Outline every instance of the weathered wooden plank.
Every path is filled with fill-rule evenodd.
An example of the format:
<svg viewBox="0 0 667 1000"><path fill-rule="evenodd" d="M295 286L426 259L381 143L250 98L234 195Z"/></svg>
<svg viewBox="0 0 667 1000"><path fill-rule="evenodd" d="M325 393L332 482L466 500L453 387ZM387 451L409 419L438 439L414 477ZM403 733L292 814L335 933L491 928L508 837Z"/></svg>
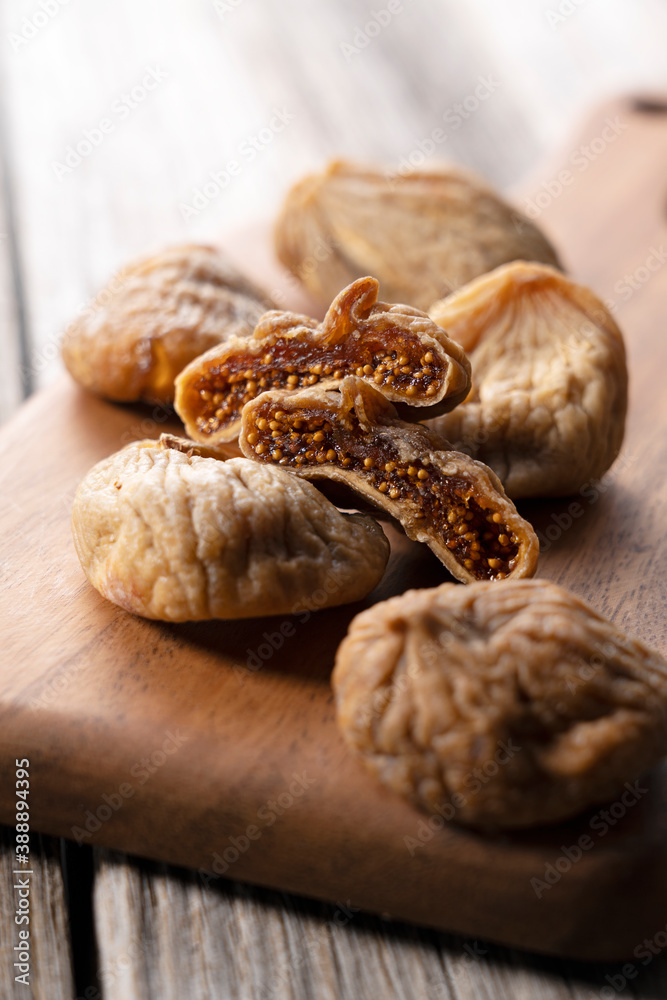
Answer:
<svg viewBox="0 0 667 1000"><path fill-rule="evenodd" d="M5 53L5 89L15 185L15 214L29 310L31 345L37 386L46 384L59 368L58 345L63 328L112 273L135 255L170 241L218 238L275 200L277 162L289 162L288 137L313 126L294 108L285 109L295 122L275 122L275 139L255 149L256 135L272 121L280 96L257 89L254 80L255 54L244 49L233 20L221 21L211 4L192 5L180 0L138 8L128 0L119 0L102 20L92 5L65 6L15 51L9 44ZM0 36L16 34L22 23L15 8L0 7ZM236 157L244 169L228 186L224 181L225 166ZM213 193L196 202L196 192L208 183ZM181 205L202 205L184 219Z"/></svg>
<svg viewBox="0 0 667 1000"><path fill-rule="evenodd" d="M363 915L346 900L334 908L267 891L254 890L221 879L213 886L205 886L196 875L175 869L151 870L118 852L96 851L98 862L94 907L100 942L100 977L107 985L105 1000L158 997L174 1000L186 995L193 1000L303 1000L309 996L324 1000L349 1000L362 996L391 996L403 1000L418 996L447 999L456 995L449 990L447 973L437 949L425 945L416 929L402 928L397 934L379 919Z"/></svg>
<svg viewBox="0 0 667 1000"><path fill-rule="evenodd" d="M546 12L552 1L535 4L530 16L486 0L467 5L406 3L406 13L347 65L340 48L364 19L357 4L320 4L317 30L311 29L300 4L229 3L229 12L219 17L211 3L196 7L171 0L148 14L119 1L101 31L94 5L66 8L26 46L9 53L15 163L20 172L19 233L30 237L17 262L27 268L34 343L28 357L41 384L51 376L61 326L112 270L149 244L185 236L212 238L246 221L249 203L256 214L272 211L278 191L304 166L336 151L397 160L428 138L444 110L467 96L479 73L497 74L504 86L441 147L503 181L513 179L558 131L583 93L592 96L614 60L616 86L650 80L652 64L662 68L665 12L656 0L629 14L626 5L613 2L613 15L584 5L558 30L547 26ZM473 961L463 948L443 955L444 981L432 974L425 993L421 954L435 947L427 935L415 949L373 929L321 933L327 919L293 918L289 908L271 926L267 944L256 952L250 946L269 906L269 895L248 893L229 919L229 938L248 959L236 969L233 948L220 949L217 924L201 914L220 915L210 901L190 900L189 919L213 943L215 959L205 973L213 991L224 978L217 963L223 957L236 987L255 997L248 961L273 961L286 975L262 981L275 996L422 995L430 997L590 995L570 992L560 979L502 958ZM177 84L156 94L156 104L145 103L70 178L69 190L49 175L49 162L93 125L157 52L176 73ZM261 126L274 100L300 110L284 149L278 140L259 155L239 181L211 201L193 222L183 221L177 208ZM184 946L199 955L197 937L183 932L183 921L175 915L169 937L155 941L158 968L175 966ZM0 402L8 413L18 400L16 339L11 337L0 358ZM0 240L0 326L16 325L11 269L3 266ZM173 887L157 887L162 875L141 875L143 899L175 902L183 896ZM657 996L665 993L664 965L657 959L647 967L638 995ZM140 963L148 937L137 927L136 990L146 985ZM23 14L3 5L4 29L18 28ZM608 985L603 974L590 977L590 991L597 996ZM292 957L304 954L319 957L315 968ZM137 899L124 889L125 906L131 914ZM158 932L147 903L150 934ZM570 42L577 44L578 60L571 59ZM45 73L56 86L44 91ZM350 113L350 103L367 113Z"/></svg>
<svg viewBox="0 0 667 1000"><path fill-rule="evenodd" d="M452 0L406 0L383 26L354 2L319 4L317 22L305 16L301 0L188 4L179 0L139 8L129 0L117 0L102 22L96 5L62 5L56 14L31 32L13 4L0 7L0 34L4 39L4 82L19 249L17 262L25 276L30 332L30 367L37 385L45 385L59 368L58 345L62 330L90 296L131 257L166 242L186 239L225 240L252 218L273 216L282 191L300 172L335 154L384 160L390 168L429 153L456 158L484 172L497 184L508 184L532 165L578 104L583 86L592 97L606 71L596 56L596 34L606 16L577 11L560 32L548 25L545 8L522 20L522 33L487 0L464 6ZM651 12L629 13L615 3L615 24L650 42ZM647 56L632 55L632 67L641 80L662 69L662 54L652 42ZM588 29L578 41L582 57L573 70L567 42L584 22ZM527 85L522 74L528 56L538 82ZM230 159L240 163L238 176L225 176ZM275 109L285 112L285 121L274 120ZM185 219L182 206L196 207ZM616 61L617 78L626 82Z"/></svg>
<svg viewBox="0 0 667 1000"><path fill-rule="evenodd" d="M117 0L102 23L95 5L63 6L36 25L12 4L0 7L0 34L5 40L2 62L18 245L12 270L24 273L30 338L26 365L36 385L45 385L59 368L58 347L61 331L89 297L128 259L154 245L185 238L225 240L252 218L271 216L286 185L305 169L334 154L384 160L390 168L432 153L466 162L503 186L527 171L567 125L584 96L593 99L608 86L646 86L662 78L663 51L658 41L667 16L655 0L634 11L614 1L612 18L586 4L558 24L550 24L551 0L542 0L524 17L516 0L510 13L487 0L463 6L454 0L406 0L379 20L353 2L319 4L317 22L305 16L301 0L240 2L224 0L196 5L174 0L139 9L129 0ZM15 374L20 362L10 338L0 370L11 374L0 386L6 414L18 403ZM5 298L4 314L15 312L3 267L0 261L0 302ZM599 35L605 36L613 71L600 55ZM230 159L240 162L239 175L225 176ZM285 112L286 120L271 124L276 108ZM184 219L182 207L196 205L196 210ZM579 58L573 62L570 49L576 42ZM0 213L0 237L8 228Z"/></svg>
<svg viewBox="0 0 667 1000"><path fill-rule="evenodd" d="M431 932L370 917L343 901L333 907L221 880L206 887L194 873L159 865L148 865L119 852L96 850L95 914L100 953L99 980L106 1000L181 1000L301 1000L356 1000L360 997L388 996L400 1000L456 1000L512 998L519 1000L587 1000L614 995L652 1000L667 992L667 958L645 951L629 965L562 962L518 953L480 941Z"/></svg>
<svg viewBox="0 0 667 1000"><path fill-rule="evenodd" d="M3 1000L72 1000L75 996L70 945L69 926L59 840L38 835L32 837L30 874L15 875L15 830L0 826L0 995ZM14 949L19 945L18 929L30 930L29 986L17 981L15 977L24 971L15 968L16 954ZM13 887L18 879L29 880L29 924L15 925L17 896Z"/></svg>
<svg viewBox="0 0 667 1000"><path fill-rule="evenodd" d="M4 130L4 113L0 102L0 425L9 417L32 388L33 378L27 362L28 353L25 339L25 325L22 314L22 302L15 230L13 224L11 208L12 187L9 181L6 158L7 140Z"/></svg>

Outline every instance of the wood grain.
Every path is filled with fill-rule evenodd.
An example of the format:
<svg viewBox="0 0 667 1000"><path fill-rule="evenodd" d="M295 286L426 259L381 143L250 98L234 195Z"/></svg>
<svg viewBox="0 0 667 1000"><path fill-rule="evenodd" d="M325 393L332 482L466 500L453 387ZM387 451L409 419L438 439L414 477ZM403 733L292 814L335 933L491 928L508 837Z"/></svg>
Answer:
<svg viewBox="0 0 667 1000"><path fill-rule="evenodd" d="M16 499L4 518L16 554L7 562L0 606L9 625L2 633L8 663L25 663L21 674L5 669L0 676L0 718L5 746L31 759L34 824L47 832L124 848L134 853L214 871L227 850L233 877L325 898L350 898L357 906L554 953L613 958L631 951L639 937L659 925L664 913L665 785L656 779L653 790L545 899L538 899L529 883L587 828L588 818L540 833L488 840L454 827L443 829L411 858L404 839L417 834L424 819L408 805L379 787L346 751L335 728L328 679L335 649L358 605L315 614L258 671L246 670L248 653L262 650L282 621L270 619L171 626L135 619L104 601L85 583L69 541L68 511L75 484L91 463L124 441L168 426L131 408L111 407L62 382L31 400L16 418L0 459L6 477L4 495ZM397 535L392 563L376 598L442 579L439 563ZM654 883L635 890L631 907L616 906L617 893L650 872ZM246 839L249 826L261 830L255 842ZM121 801L119 788L128 783L132 793ZM491 910L480 905L489 895L497 902ZM549 553L542 574L549 576ZM244 846L238 854L231 837Z"/></svg>
<svg viewBox="0 0 667 1000"><path fill-rule="evenodd" d="M336 907L305 903L277 893L263 893L259 900L238 883L205 889L195 875L133 870L128 875L123 856L103 851L96 884L97 916L101 942L101 969L120 970L112 983L107 976L107 1000L156 996L170 1000L186 995L193 1000L214 998L316 997L320 1000L370 995L390 995L403 1000L415 995L448 997L442 959L436 948L422 943L416 931L404 930L404 935L393 938L385 922L362 915L343 901ZM129 948L135 960L130 968L122 961Z"/></svg>
<svg viewBox="0 0 667 1000"><path fill-rule="evenodd" d="M169 424L163 412L118 407L93 399L63 380L30 402L19 414L5 440L1 458L8 550L0 603L9 623L2 634L8 662L26 664L20 674L5 668L0 676L0 717L6 742L31 758L36 788L34 821L47 831L95 842L211 871L224 851L232 859L224 874L322 898L347 898L368 909L557 954L602 958L630 956L637 942L664 924L667 869L665 777L655 773L650 792L540 900L529 883L587 829L591 816L539 833L489 840L450 826L440 831L411 857L404 842L424 820L415 810L378 787L345 750L334 726L328 678L335 649L358 605L315 614L256 671L245 668L250 654L268 650L280 620L166 626L133 618L102 600L84 581L69 541L68 513L74 486L91 464L130 438L156 435ZM541 560L541 575L564 583L625 626L664 647L660 519L665 487L659 473L663 453L664 397L648 388L665 365L665 344L653 324L664 293L659 271L617 313L628 335L633 385L642 387L641 404L635 395L624 454L594 502L579 498L584 512L554 538ZM604 175L624 177L612 210L627 213L628 159L635 169L634 219L649 211L635 207L639 191L654 211L654 147L665 141L662 129L647 131L641 114L605 154ZM395 535L391 568L374 599L443 578L439 564L419 547ZM570 224L572 246L588 245L590 257L600 239L600 220L589 213L589 232L576 202ZM567 514L567 503L524 505L546 540L554 513ZM102 796L118 801L120 784L130 781L131 795L115 810ZM625 218L607 211L603 224L613 235ZM109 816L88 832L84 827L87 811ZM617 906L618 893L633 889L628 905ZM256 841L246 838L249 825L260 829ZM559 219L568 209L564 197L557 206ZM270 805L282 795L287 808Z"/></svg>
<svg viewBox="0 0 667 1000"><path fill-rule="evenodd" d="M14 182L12 207L16 220L18 263L24 275L29 356L37 387L46 385L60 369L57 348L64 327L120 266L153 247L185 239L226 239L253 217L271 216L278 196L301 172L339 154L397 165L403 157L426 150L436 128L447 134L433 152L470 165L501 186L517 181L563 136L582 107L610 91L664 82L664 38L667 16L659 0L645 0L631 9L620 0L580 5L556 28L547 20L554 0L498 5L491 0L404 0L400 14L352 55L343 50L363 32L373 9L350 0L318 3L316 19L303 0L247 0L215 6L213 1L164 0L139 6L132 0L64 5L27 40L19 37L25 16L35 14L29 5L0 4L1 65L9 144L4 144ZM241 155L244 171L193 218L184 220L180 208L270 120L275 107L285 107L295 119L253 158ZM69 173L57 176L53 167L106 116L115 128ZM167 77L125 114L113 109L155 64ZM491 95L474 107L479 78L494 81ZM474 103L462 118L455 109L468 99ZM17 375L11 358L6 373Z"/></svg>
<svg viewBox="0 0 667 1000"><path fill-rule="evenodd" d="M268 955L263 938L255 934L258 919L263 926L275 917L271 897L256 889L254 896L264 904L259 914L251 907L240 908L222 891L216 892L216 936L205 954L218 973L202 988L223 997L255 995L244 987L253 980L252 971L275 966L289 970L295 966L305 970L295 983L290 975L283 975L271 995L277 997L332 995L344 999L360 996L359 975L369 996L381 991L393 996L416 995L415 984L420 984L419 995L431 998L515 996L537 998L597 996L610 981L619 984L619 968L556 966L510 954L485 943L471 941L465 946L451 937L413 930L416 939L407 942L392 926L385 924L382 945L374 945L377 928L359 927L357 921L373 919L360 914L335 941L321 942L321 934L315 938L317 963L312 973L312 938L300 938L302 919L289 905L280 912L283 924L292 930L290 948L286 939L278 953ZM105 878L98 886L98 918L103 954L106 940L117 940L116 951L126 949L138 936L146 944L135 963L149 966L145 977L154 985L136 993L137 997L160 995L170 987L160 962L146 963L146 953L163 949L159 939L173 940L168 927L176 921L180 909L171 888L168 911L157 902L164 896L163 881L179 879L177 870L165 875L150 870L142 876L153 889L152 897L143 899L149 915L132 910L121 924L113 917L118 892L138 878L136 864L132 867L116 856L101 863L114 866L113 879ZM179 921L181 962L176 973L184 994L187 988L198 990L208 977L203 974L199 948L201 919L200 907L206 912L210 909L202 899L194 911L200 919ZM667 985L667 965L659 958L641 971L641 980L633 982L635 996L650 997L662 995ZM220 943L219 938L246 941L245 950L231 954ZM584 269L592 263L582 250L580 265ZM425 968L428 987L424 989L421 975ZM193 891L189 877L183 894ZM327 919L324 914L318 919L321 927ZM404 960L406 950L412 961Z"/></svg>
<svg viewBox="0 0 667 1000"><path fill-rule="evenodd" d="M219 19L208 1L196 7L174 0L139 7L128 0L114 0L114 5L66 5L33 42L15 53L8 40L34 6L0 5L2 96L11 106L9 130L0 129L0 150L18 181L10 208L17 214L16 242L6 239L8 198L0 199L0 421L13 413L22 398L21 348L41 385L58 369L57 344L62 327L117 266L151 244L192 234L174 215L174 208L257 122L277 97L305 107L304 123L284 147L274 143L257 162L242 193L231 188L197 221L197 236L229 238L239 224L245 225L250 202L259 214L272 211L276 194L303 166L345 149L357 156L379 156L393 163L431 133L446 109L470 93L480 73L492 73L502 84L494 99L449 137L447 153L484 171L499 184L514 179L571 127L572 114L606 89L663 83L666 13L660 0L646 0L631 9L621 0L581 5L555 29L546 22L554 0L536 2L476 0L464 6L450 0L415 4L356 61L351 73L336 48L366 16L354 2L319 3L317 25L296 0L275 7L269 0L246 1ZM394 957L402 945L390 937L369 950L376 927L355 931L356 923L347 926L327 958L324 978L315 980L322 996L417 995L419 961L430 944L429 932L412 932L425 942L410 964ZM135 124L117 135L64 184L55 184L48 165L133 79L133 71L158 56L177 74L168 99L142 105ZM538 965L499 957L500 972L486 959L469 967L453 939L438 939L446 974L423 996L572 996L568 981ZM263 908L247 906L219 915L235 924L233 939L247 942L237 961L234 949L213 949L208 977L219 995L232 996L252 979L246 968L267 960L280 966L292 960L291 952L265 951L255 932L266 920ZM146 867L142 923L128 922L127 934L160 937L163 923L150 919L166 875ZM613 287L610 271L594 273L609 244L609 230L593 252L564 233L577 273ZM106 910L102 940L113 917L111 894L138 876L140 862L131 859L101 883L96 899ZM197 920L180 922L178 947L183 968L198 982ZM27 343L19 340L13 268L27 271ZM632 992L647 998L666 994L657 959ZM617 231L612 258L636 245L625 236L638 206L634 204ZM281 919L291 934L277 940L283 949L299 938L299 916L286 907ZM591 217L591 195L585 185L576 208L564 222ZM301 979L277 984L272 997L307 995ZM39 899L48 935L62 933L60 919ZM160 996L160 967L152 968L153 993L137 991L136 996ZM597 995L606 984L602 972L590 975L590 993ZM254 897L272 910L268 895L256 889ZM123 953L122 927L116 922L114 937ZM0 971L0 995L11 996ZM11 916L4 908L0 941ZM182 996L188 996L188 978L181 976ZM552 174L541 171L535 187ZM665 161L654 155L657 172Z"/></svg>
<svg viewBox="0 0 667 1000"><path fill-rule="evenodd" d="M0 423L5 422L17 408L32 387L31 372L26 370L26 359L25 325L22 319L23 302L21 296L17 257L16 236L13 224L11 206L11 186L8 175L6 151L7 147L3 108L0 101Z"/></svg>
<svg viewBox="0 0 667 1000"><path fill-rule="evenodd" d="M529 1000L587 1000L620 973L616 965L585 965L530 957L475 939L467 940L376 918L352 908L347 900L331 906L222 880L220 886L203 887L196 874L154 864L136 864L123 853L99 850L95 897L100 950L98 983L105 986L105 1000L178 1000L185 995L191 1000L356 1000L360 997L388 996L396 1000L468 1000L472 997ZM667 981L667 965L659 962L642 972L637 996L656 996Z"/></svg>
<svg viewBox="0 0 667 1000"><path fill-rule="evenodd" d="M15 853L14 830L3 830L0 841L0 926L4 929L0 939L0 996L5 1000L72 1000L75 995L69 939L69 930L64 881L58 842L44 837L36 836L31 844L31 868L34 874L30 877L30 986L16 982L13 964L16 959L13 949L18 943L17 927L14 922L16 900L13 886L17 876L13 873Z"/></svg>

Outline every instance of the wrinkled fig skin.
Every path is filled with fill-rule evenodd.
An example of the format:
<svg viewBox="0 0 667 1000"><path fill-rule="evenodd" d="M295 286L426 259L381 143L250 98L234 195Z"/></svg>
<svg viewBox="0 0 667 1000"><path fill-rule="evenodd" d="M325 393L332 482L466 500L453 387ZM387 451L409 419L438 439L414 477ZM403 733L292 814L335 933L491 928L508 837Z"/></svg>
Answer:
<svg viewBox="0 0 667 1000"><path fill-rule="evenodd" d="M449 583L430 590L412 591L378 604L356 616L338 651L332 682L336 698L338 722L345 739L385 785L428 810L434 810L460 823L482 828L518 828L557 822L619 795L625 786L667 753L667 663L660 655L629 637L562 588L542 580L520 580L496 586L480 582L464 588Z"/></svg>
<svg viewBox="0 0 667 1000"><path fill-rule="evenodd" d="M174 397L174 378L191 360L232 335L249 336L261 315L272 306L270 299L243 276L213 247L184 244L132 263L116 275L86 311L74 321L64 335L62 350L63 359L72 376L87 389L105 398L125 402L140 400L169 405Z"/></svg>
<svg viewBox="0 0 667 1000"><path fill-rule="evenodd" d="M335 387L345 375L354 374L374 384L389 400L405 404L405 409L419 418L446 412L466 397L470 387L470 366L463 350L425 314L409 306L377 303L378 283L373 277L362 277L337 295L321 324L307 317L288 312L270 311L263 317L249 341L235 337L192 362L176 380L176 408L192 438L203 442L230 441L239 436L242 405L268 389L292 390L317 384L322 388Z"/></svg>
<svg viewBox="0 0 667 1000"><path fill-rule="evenodd" d="M75 497L72 524L76 550L89 582L107 599L136 615L173 622L217 618L230 619L289 613L308 607L314 593L327 594L326 606L330 607L364 598L383 576L390 546L378 525L365 515L343 515L313 487L280 469L264 467L240 457L221 462L147 440L131 444L94 467L81 484Z"/></svg>
<svg viewBox="0 0 667 1000"><path fill-rule="evenodd" d="M429 424L455 447L483 461L495 471L511 498L568 496L603 475L617 456L623 440L627 402L627 371L622 335L603 303L586 288L573 283L560 272L542 265L516 261L480 278L431 308L431 316L469 352L473 370L473 389L464 403L453 413L435 419Z"/></svg>
<svg viewBox="0 0 667 1000"><path fill-rule="evenodd" d="M237 442L226 443L210 446L195 442L187 438L167 433L162 433L157 441L162 448L168 448L182 452L190 457L194 456L218 459L223 461L234 457L243 457Z"/></svg>
<svg viewBox="0 0 667 1000"><path fill-rule="evenodd" d="M307 479L325 479L344 484L399 521L409 538L426 543L450 572L464 584L482 578L497 580L533 575L537 564L538 542L532 527L521 517L491 470L465 455L448 450L446 442L423 426L400 421L392 404L363 380L351 376L340 383L340 391L327 391L317 387L292 393L266 392L245 407L239 445L247 457L281 466Z"/></svg>
<svg viewBox="0 0 667 1000"><path fill-rule="evenodd" d="M334 160L322 173L304 177L289 192L275 227L277 256L321 303L329 303L338 290L364 274L373 274L380 280L380 294L386 301L405 302L425 311L436 301L479 275L513 259L535 260L559 267L557 254L535 224L516 211L475 175L444 165L397 175L374 167Z"/></svg>

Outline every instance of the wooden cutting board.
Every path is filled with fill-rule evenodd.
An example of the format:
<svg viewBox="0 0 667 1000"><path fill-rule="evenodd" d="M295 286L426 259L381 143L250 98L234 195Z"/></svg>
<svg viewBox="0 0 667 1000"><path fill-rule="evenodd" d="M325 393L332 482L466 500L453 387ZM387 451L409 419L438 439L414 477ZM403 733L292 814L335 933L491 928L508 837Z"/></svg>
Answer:
<svg viewBox="0 0 667 1000"><path fill-rule="evenodd" d="M335 727L329 677L337 646L351 619L366 603L296 617L172 626L134 618L106 602L86 582L71 544L69 521L74 489L91 465L124 443L178 427L162 410L112 405L90 397L64 378L26 404L4 432L0 453L3 550L0 574L0 774L0 822L12 822L15 758L30 758L32 828L154 858L244 880L542 952L592 959L633 958L634 949L667 925L667 769L641 779L639 792L555 828L491 838L448 825L433 831L419 812L379 785L346 750ZM602 109L560 159L532 184L532 212L554 237L571 272L610 301L627 338L631 376L631 402L626 445L612 472L571 500L521 504L545 542L538 573L565 585L622 626L665 652L666 473L667 267L667 104L625 101ZM392 532L393 554L387 574L372 601L447 578L430 552ZM281 280L261 241L247 246L247 266L273 286Z"/></svg>

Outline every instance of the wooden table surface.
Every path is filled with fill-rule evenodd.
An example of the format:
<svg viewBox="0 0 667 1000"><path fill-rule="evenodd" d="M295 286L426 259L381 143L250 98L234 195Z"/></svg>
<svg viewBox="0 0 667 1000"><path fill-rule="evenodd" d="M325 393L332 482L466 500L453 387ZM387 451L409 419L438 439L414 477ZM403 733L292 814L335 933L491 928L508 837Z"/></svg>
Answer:
<svg viewBox="0 0 667 1000"><path fill-rule="evenodd" d="M271 215L290 180L336 152L393 164L427 144L433 129L448 121L447 139L434 152L468 163L508 190L538 190L551 173L540 165L572 132L585 106L612 91L667 92L664 58L667 16L660 2L594 4L479 0L463 5L451 0L405 0L391 5L392 14L378 31L372 14L389 4L359 5L349 0L284 0L171 0L88 4L51 0L44 4L0 3L0 416L6 420L26 396L58 375L58 343L64 325L122 263L149 248L186 239L218 240L233 250L235 232ZM475 941L390 923L347 907L321 904L224 881L206 888L195 873L36 835L34 839L32 987L13 981L12 829L0 836L0 996L91 1000L305 998L520 998L661 997L667 992L667 966L661 954L635 969L549 960ZM221 189L193 214L186 209L213 172L222 178ZM241 155L242 174L224 185L225 165ZM90 153L76 162L67 149L93 137ZM283 129L264 132L278 111ZM474 102L482 78L490 95ZM97 130L103 118L112 124L100 140Z"/></svg>

